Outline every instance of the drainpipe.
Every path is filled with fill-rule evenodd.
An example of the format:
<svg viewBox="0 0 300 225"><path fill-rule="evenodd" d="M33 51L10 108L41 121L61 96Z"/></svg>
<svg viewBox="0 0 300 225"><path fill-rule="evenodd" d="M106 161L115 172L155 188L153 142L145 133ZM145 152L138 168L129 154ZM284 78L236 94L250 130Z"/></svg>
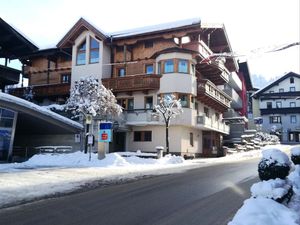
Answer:
<svg viewBox="0 0 300 225"><path fill-rule="evenodd" d="M111 34L110 39L110 43L111 57L110 61L111 59L111 65L112 63L111 68L111 77L113 77L114 65L113 64L114 60L114 56L113 41L113 37Z"/></svg>
<svg viewBox="0 0 300 225"><path fill-rule="evenodd" d="M49 84L50 80L50 61L48 57L48 62L47 75L47 84Z"/></svg>

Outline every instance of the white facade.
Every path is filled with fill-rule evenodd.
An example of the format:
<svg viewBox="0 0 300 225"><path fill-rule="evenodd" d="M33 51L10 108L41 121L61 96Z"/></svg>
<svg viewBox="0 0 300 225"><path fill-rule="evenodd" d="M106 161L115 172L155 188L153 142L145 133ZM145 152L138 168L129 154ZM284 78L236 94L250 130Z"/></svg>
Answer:
<svg viewBox="0 0 300 225"><path fill-rule="evenodd" d="M293 73L289 73L284 76L271 84L265 88L259 91L254 95L258 96L259 102L259 108L263 119L262 130L266 132L270 132L272 133L276 132L280 135L282 142L300 142L300 75Z"/></svg>
<svg viewBox="0 0 300 225"><path fill-rule="evenodd" d="M86 30L79 35L76 39L74 44L72 48L72 73L71 88L74 84L74 82L80 80L81 77L93 76L94 77L101 81L102 78L109 78L111 73L110 56L110 51L109 47L105 45L103 41L96 38L94 33L88 30ZM99 44L99 62L94 63L90 63L90 54L91 38L94 38ZM78 65L77 62L78 49L80 45L85 42L86 42L85 60L85 64L81 65Z"/></svg>

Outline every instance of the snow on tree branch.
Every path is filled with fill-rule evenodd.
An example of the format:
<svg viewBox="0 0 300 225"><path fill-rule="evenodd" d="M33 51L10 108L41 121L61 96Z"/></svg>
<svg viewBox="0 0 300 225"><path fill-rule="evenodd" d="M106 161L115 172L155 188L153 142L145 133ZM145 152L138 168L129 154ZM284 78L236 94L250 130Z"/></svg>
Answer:
<svg viewBox="0 0 300 225"><path fill-rule="evenodd" d="M170 119L175 117L183 112L182 107L180 100L180 98L178 101L174 95L166 95L162 98L159 98L159 104L154 106L154 110L153 115L156 116L162 115L166 123L167 121L169 126Z"/></svg>
<svg viewBox="0 0 300 225"><path fill-rule="evenodd" d="M85 115L90 113L93 117L97 116L118 115L122 112L122 108L118 105L115 97L111 91L107 89L94 78L90 76L86 78L81 78L79 81L75 81L75 83L71 90L70 97L66 103L66 110L72 112L77 118L81 114Z"/></svg>

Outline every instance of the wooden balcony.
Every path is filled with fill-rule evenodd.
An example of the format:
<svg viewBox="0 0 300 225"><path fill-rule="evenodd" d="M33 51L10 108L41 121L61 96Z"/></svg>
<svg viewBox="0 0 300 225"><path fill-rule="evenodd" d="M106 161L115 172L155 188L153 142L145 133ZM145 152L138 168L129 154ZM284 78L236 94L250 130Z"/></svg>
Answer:
<svg viewBox="0 0 300 225"><path fill-rule="evenodd" d="M229 96L224 92L219 89L210 81L206 79L199 79L197 82L198 87L197 88L197 99L205 104L210 107L220 112L225 112L226 110L230 108L231 98L230 96Z"/></svg>
<svg viewBox="0 0 300 225"><path fill-rule="evenodd" d="M102 79L102 83L106 88L111 89L114 93L121 92L143 91L155 90L160 88L160 81L161 75L158 75L154 74L152 75L140 75L130 76L130 75L123 77L112 78L108 78Z"/></svg>
<svg viewBox="0 0 300 225"><path fill-rule="evenodd" d="M62 96L69 96L70 94L70 85L69 83L65 83L63 84L57 84L41 85L31 86L22 88L18 88L12 89L9 91L12 95L23 98L26 93L28 92L28 88L32 88L33 98L55 97Z"/></svg>
<svg viewBox="0 0 300 225"><path fill-rule="evenodd" d="M189 49L194 51L198 53L199 62L196 66L197 70L208 79L212 81L213 83L217 85L221 85L229 82L229 76L230 72L228 70L225 66L225 63L221 60L216 60L216 57L212 58L213 54L212 50L202 41L198 41L200 42L191 42L183 45L183 48Z"/></svg>

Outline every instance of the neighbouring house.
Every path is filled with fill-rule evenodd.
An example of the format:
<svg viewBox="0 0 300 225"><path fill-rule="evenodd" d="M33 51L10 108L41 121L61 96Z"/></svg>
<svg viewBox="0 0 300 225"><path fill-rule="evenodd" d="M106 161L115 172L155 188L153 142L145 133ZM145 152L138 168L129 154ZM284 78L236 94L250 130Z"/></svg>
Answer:
<svg viewBox="0 0 300 225"><path fill-rule="evenodd" d="M117 98L119 104L123 107L124 111L118 121L118 129L114 129L113 142L110 146L110 151L135 151L139 149L148 152L154 152L157 145L165 145L165 135L164 122L152 116L153 106L158 103L158 98L173 94L180 99L184 110L183 114L171 122L170 133L170 153L186 156L215 156L222 155L222 137L229 134L229 127L223 120L224 113L233 106L236 111L241 111L244 106L240 92L243 92L243 84L239 76L239 65L234 58L214 57L221 53L233 53L224 25L220 24L210 25L201 23L200 19L193 19L107 34L82 18L66 33L54 49L42 50L25 58L32 63L25 68L28 73L32 90L38 87L46 93L52 92L52 85L62 85L62 74L71 72L69 88L81 77L94 76L107 88L111 89ZM50 97L47 93L42 98L33 93L33 99L41 104L61 103L67 95ZM60 57L70 56L65 62L68 66L60 65ZM53 58L48 56L51 51L56 52ZM67 67L66 71L61 69ZM39 60L43 61L38 65ZM58 94L58 90L53 92ZM97 126L94 127L96 133Z"/></svg>
<svg viewBox="0 0 300 225"><path fill-rule="evenodd" d="M252 120L253 116L252 107L252 102L249 98L249 93L252 93L253 89L250 72L247 62L238 62L239 68L238 73L232 73L231 79L228 83L224 85L224 91L229 94L232 98L231 107L228 111L224 113L224 117L223 120L230 125L230 131L229 135L225 136L224 144L229 146L242 143L242 135L246 134L255 133L255 128L249 127L249 120Z"/></svg>
<svg viewBox="0 0 300 225"><path fill-rule="evenodd" d="M80 149L80 143L75 143L74 139L74 134L79 134L82 130L82 125L75 122L28 101L2 92L7 86L19 83L21 71L8 67L7 60L19 60L23 65L22 71L25 65L30 65L30 62L23 57L26 55L31 55L38 51L38 48L14 28L0 18L0 58L4 60L4 65L0 66L0 151L0 162L5 161L9 161L22 160L27 158L36 152L35 146L44 145L67 145L76 149ZM23 76L28 75L23 70Z"/></svg>
<svg viewBox="0 0 300 225"><path fill-rule="evenodd" d="M300 143L300 75L293 72L289 72L265 87L259 90L253 94L253 98L257 99L259 103L259 108L261 117L260 118L263 131L270 133L275 134L279 136L282 142L295 143Z"/></svg>

